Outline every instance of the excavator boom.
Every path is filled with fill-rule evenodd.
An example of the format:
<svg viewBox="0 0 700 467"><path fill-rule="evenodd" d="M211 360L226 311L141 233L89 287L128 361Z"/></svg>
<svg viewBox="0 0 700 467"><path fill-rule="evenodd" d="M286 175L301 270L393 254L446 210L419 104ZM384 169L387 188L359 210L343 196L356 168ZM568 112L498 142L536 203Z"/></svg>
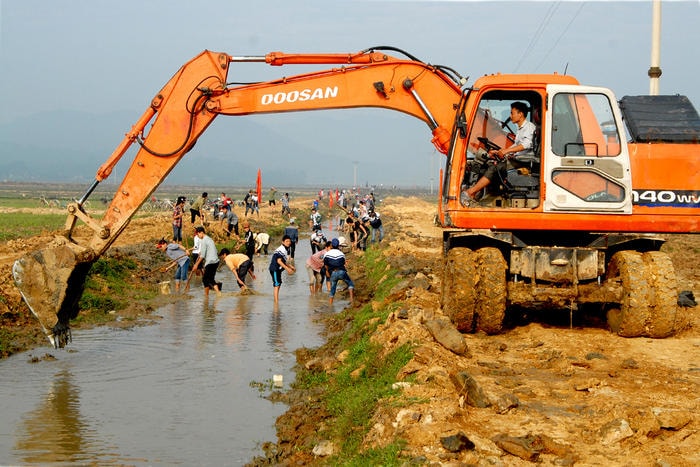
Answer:
<svg viewBox="0 0 700 467"><path fill-rule="evenodd" d="M459 81L452 73L411 58L402 60L372 49L350 54L287 54L275 52L262 56L233 56L206 50L182 66L153 99L148 107L107 160L97 170L95 181L80 200L69 205L65 231L51 244L17 260L13 267L14 280L27 304L39 320L52 345L62 348L70 339L69 321L77 315L85 279L93 262L105 252L127 226L132 217L197 141L200 136L218 115L238 115L362 107L381 107L402 112L425 121L431 131L433 143L443 154L449 150L451 125L462 94ZM338 64L336 68L247 85L227 85L227 76L231 63L260 62L275 66L295 64ZM83 204L99 183L108 178L115 166L135 142L140 147L113 199L100 219L94 218L84 210ZM80 241L72 236L77 221L82 221L94 231L89 241ZM420 93L429 94L435 106L429 107L420 97Z"/></svg>

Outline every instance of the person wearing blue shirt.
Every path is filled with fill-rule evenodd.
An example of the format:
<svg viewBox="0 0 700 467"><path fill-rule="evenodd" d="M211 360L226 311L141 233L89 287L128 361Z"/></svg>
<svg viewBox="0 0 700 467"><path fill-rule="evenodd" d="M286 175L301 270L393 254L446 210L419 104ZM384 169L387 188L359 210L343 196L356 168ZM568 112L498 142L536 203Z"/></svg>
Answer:
<svg viewBox="0 0 700 467"><path fill-rule="evenodd" d="M329 295L329 302L332 306L339 279L347 283L351 304L354 299L354 284L347 272L346 267L346 261L345 254L339 249L340 241L336 238L331 239L331 249L327 251L324 257L324 264L326 267L326 273L330 280L331 287Z"/></svg>

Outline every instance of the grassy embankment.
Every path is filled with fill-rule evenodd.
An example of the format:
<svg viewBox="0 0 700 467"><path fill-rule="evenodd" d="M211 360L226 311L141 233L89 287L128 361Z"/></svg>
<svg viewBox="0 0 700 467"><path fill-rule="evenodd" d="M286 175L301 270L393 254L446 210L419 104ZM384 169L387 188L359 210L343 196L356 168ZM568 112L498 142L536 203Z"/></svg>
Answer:
<svg viewBox="0 0 700 467"><path fill-rule="evenodd" d="M0 241L6 241L20 238L29 237L53 231L62 228L66 218L66 214L37 214L26 212L13 212L9 213L0 213Z"/></svg>
<svg viewBox="0 0 700 467"><path fill-rule="evenodd" d="M79 303L81 312L72 323L73 327L106 323L115 320L117 312L125 309L137 301L143 302L157 295L151 286L146 287L139 281L135 279L133 272L138 266L134 261L128 258L117 258L103 257L94 264L87 278L84 293ZM8 212L0 212L0 243L41 235L49 235L62 229L67 215L60 208L54 213L40 213L23 210L45 207L35 198L13 198L0 196L0 208ZM5 311L0 320L0 357L27 350L38 343L34 337L37 326L30 326L35 320L24 303L14 303L4 292L0 297L0 304ZM121 316L128 321L129 317Z"/></svg>
<svg viewBox="0 0 700 467"><path fill-rule="evenodd" d="M348 355L335 372L316 371L299 368L293 388L299 390L322 389L321 402L333 420L322 424L323 428L317 432L318 439L331 439L340 449L334 457L327 460L330 465L400 465L405 461L400 458L402 442L394 442L382 448L363 450L362 440L371 427L371 418L379 404L402 404L399 396L400 390L391 388L398 372L412 357L412 347L404 345L384 356L381 345L371 342L371 337L379 325L383 323L391 313L399 309L401 302L384 301L390 291L401 279L396 276L396 271L388 268L379 248L369 248L359 261L362 287L372 293L371 298L359 308L348 309L330 319L337 322L329 327L345 326L343 332L330 337L328 342L317 351L324 354L335 355L348 350ZM306 445L305 450L313 448Z"/></svg>

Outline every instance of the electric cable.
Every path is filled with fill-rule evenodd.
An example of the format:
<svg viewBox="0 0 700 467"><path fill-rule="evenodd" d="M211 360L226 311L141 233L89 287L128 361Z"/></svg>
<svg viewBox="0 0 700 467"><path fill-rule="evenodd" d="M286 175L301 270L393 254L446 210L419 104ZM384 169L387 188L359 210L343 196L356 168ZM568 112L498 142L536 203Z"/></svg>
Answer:
<svg viewBox="0 0 700 467"><path fill-rule="evenodd" d="M513 71L513 72L517 72L525 59L530 53L533 48L539 40L543 33L545 29L547 24L551 23L551 19L561 3L559 0L558 2L551 4L547 12L541 21L538 27L527 46L523 51Z"/></svg>
<svg viewBox="0 0 700 467"><path fill-rule="evenodd" d="M537 71L543 64L548 57L564 36L566 32L568 32L571 26L582 10L585 5L585 2L582 2L576 12L572 18L563 30L557 39L548 51L540 62L535 68L534 71Z"/></svg>
<svg viewBox="0 0 700 467"><path fill-rule="evenodd" d="M194 122L196 114L205 108L205 103L209 95L204 88L200 88L201 84L210 78L214 78L222 84L218 76L213 76L213 75L202 79L191 91L185 104L185 109L189 116L189 120L187 132L181 145L176 149L167 153L161 153L154 150L147 146L144 139L143 139L137 135L136 138L137 143L147 152L152 155L158 157L169 157L174 155L183 150L188 143L194 127ZM191 108L187 108L187 103L190 102L190 99L197 90L200 94L194 98ZM190 148L191 149L194 145L194 141ZM144 136L142 132L140 136Z"/></svg>

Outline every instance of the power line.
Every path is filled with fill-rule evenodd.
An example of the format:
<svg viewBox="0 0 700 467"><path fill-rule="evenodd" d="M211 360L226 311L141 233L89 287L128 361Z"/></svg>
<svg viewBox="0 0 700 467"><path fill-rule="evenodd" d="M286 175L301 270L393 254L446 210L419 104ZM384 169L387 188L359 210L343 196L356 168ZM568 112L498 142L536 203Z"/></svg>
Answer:
<svg viewBox="0 0 700 467"><path fill-rule="evenodd" d="M585 2L582 2L576 12L567 25L563 30L557 39L548 51L540 62L535 68L534 71L537 71L542 65L554 49L559 43L565 34L570 28L572 24L578 16L582 10L585 5Z"/></svg>
<svg viewBox="0 0 700 467"><path fill-rule="evenodd" d="M550 5L548 11L542 19L537 29L534 33L529 42L527 46L523 51L520 58L517 63L516 68L512 71L517 72L521 65L527 56L529 56L531 51L542 35L545 29L547 24L551 21L551 19L561 3L561 0L555 3Z"/></svg>

